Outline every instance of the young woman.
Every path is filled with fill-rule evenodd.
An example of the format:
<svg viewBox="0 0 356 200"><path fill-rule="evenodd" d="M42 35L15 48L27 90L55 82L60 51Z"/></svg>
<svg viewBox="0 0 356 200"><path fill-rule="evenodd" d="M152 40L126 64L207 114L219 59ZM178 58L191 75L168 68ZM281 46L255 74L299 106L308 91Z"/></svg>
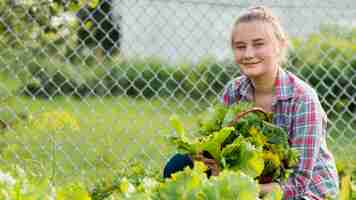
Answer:
<svg viewBox="0 0 356 200"><path fill-rule="evenodd" d="M235 61L239 65L242 76L232 81L228 84L222 97L222 101L228 105L241 101L253 101L257 106L274 113L273 118L273 123L288 130L288 136L290 145L298 149L300 153L300 162L286 183L281 183L261 184L261 193L269 192L276 185L280 186L284 192L284 199L317 199L336 198L338 191L338 178L334 160L332 155L328 149L326 143L326 116L315 92L310 86L291 73L286 71L281 67L288 45L288 40L278 20L267 7L255 7L249 9L238 18L234 25L231 38L231 43Z"/></svg>
<svg viewBox="0 0 356 200"><path fill-rule="evenodd" d="M227 105L242 101L251 101L265 110L273 113L273 123L288 130L288 136L290 145L299 150L300 154L299 164L290 176L287 182L264 184L260 184L261 194L269 193L275 187L281 187L284 193L284 199L310 199L319 200L328 198L335 199L338 194L338 178L334 160L326 144L326 115L322 108L315 91L309 85L281 67L284 60L288 46L288 39L278 20L268 8L259 6L248 9L238 17L233 27L231 38L231 44L234 55L235 61L239 66L242 75L229 83L226 87L222 97L222 102ZM190 158L184 155L176 154L167 164L163 175L168 178L171 173L181 170L186 166L192 167L193 163ZM212 159L207 158L199 154L195 159L202 160L210 169L211 175L219 175L219 165Z"/></svg>

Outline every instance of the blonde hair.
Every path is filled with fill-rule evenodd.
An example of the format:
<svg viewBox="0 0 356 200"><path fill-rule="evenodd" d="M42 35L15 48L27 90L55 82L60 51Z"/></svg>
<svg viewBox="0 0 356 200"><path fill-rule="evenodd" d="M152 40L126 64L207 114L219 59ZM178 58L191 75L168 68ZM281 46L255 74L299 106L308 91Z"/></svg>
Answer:
<svg viewBox="0 0 356 200"><path fill-rule="evenodd" d="M234 32L235 27L236 28L238 24L243 23L255 21L259 21L266 22L272 25L273 31L274 29L274 34L278 40L280 42L285 44L286 46L285 48L281 49L281 62L283 62L286 60L287 56L288 37L286 33L283 29L281 25L280 21L272 12L268 7L262 6L257 6L249 8L240 15L236 20L233 27L233 32ZM231 35L231 46L233 42L233 33Z"/></svg>

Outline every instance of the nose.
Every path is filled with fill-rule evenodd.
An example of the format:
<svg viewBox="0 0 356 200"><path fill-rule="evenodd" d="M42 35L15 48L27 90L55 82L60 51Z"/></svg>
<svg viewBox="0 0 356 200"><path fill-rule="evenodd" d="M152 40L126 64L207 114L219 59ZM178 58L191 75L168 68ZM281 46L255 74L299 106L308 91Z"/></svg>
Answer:
<svg viewBox="0 0 356 200"><path fill-rule="evenodd" d="M247 46L244 52L243 57L246 59L253 58L254 56L254 51L252 47L251 46Z"/></svg>

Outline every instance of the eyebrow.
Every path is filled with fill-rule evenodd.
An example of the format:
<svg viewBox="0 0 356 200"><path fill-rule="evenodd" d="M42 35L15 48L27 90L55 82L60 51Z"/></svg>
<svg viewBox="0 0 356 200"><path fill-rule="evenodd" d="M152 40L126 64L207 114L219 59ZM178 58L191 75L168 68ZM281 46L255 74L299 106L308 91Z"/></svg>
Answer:
<svg viewBox="0 0 356 200"><path fill-rule="evenodd" d="M256 42L260 42L265 40L261 38L260 38L258 38L251 41Z"/></svg>
<svg viewBox="0 0 356 200"><path fill-rule="evenodd" d="M262 42L265 40L261 38L256 38L258 39L253 39L252 42ZM245 44L245 42L241 41L235 41L232 43L236 45L241 44Z"/></svg>

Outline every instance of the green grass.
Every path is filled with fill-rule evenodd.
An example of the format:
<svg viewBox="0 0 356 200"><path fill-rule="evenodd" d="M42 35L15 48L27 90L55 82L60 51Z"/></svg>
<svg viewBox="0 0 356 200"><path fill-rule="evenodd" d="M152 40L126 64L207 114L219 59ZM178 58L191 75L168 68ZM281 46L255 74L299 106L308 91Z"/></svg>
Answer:
<svg viewBox="0 0 356 200"><path fill-rule="evenodd" d="M149 101L140 99L124 98L108 98L102 99L94 98L81 101L69 98L58 98L52 101L46 100L33 100L22 97L13 97L2 102L1 108L6 108L3 116L7 116L4 120L14 124L10 130L1 132L0 143L0 164L3 168L7 166L12 168L14 163L20 165L37 177L50 177L59 182L76 178L95 179L106 176L111 176L128 165L131 161L143 161L148 168L159 169L163 167L164 162L174 151L165 138L173 132L168 120L172 113L178 113L188 130L195 125L195 116L202 107L191 102L164 100L157 99ZM41 113L48 111L66 111L79 121L80 130L65 129L60 131L34 129L28 122L20 121L17 117L17 113L25 113L29 118L36 119Z"/></svg>

